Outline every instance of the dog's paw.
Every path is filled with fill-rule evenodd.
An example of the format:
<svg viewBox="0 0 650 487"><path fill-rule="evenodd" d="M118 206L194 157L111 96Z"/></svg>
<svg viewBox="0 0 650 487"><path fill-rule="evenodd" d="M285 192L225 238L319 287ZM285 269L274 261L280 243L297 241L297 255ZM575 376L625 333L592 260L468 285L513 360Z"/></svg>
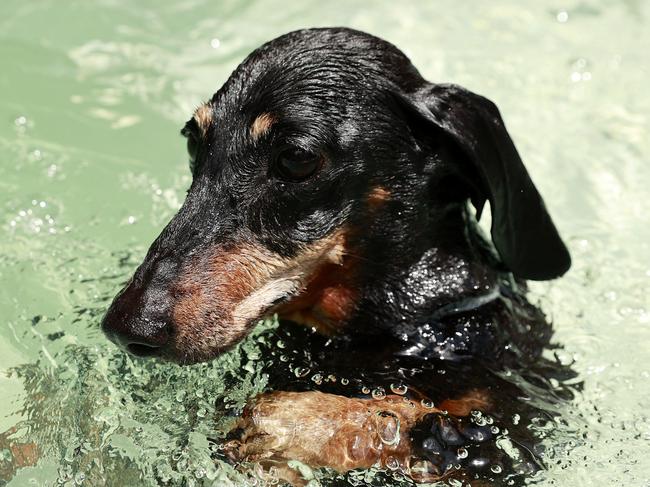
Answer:
<svg viewBox="0 0 650 487"><path fill-rule="evenodd" d="M290 460L297 460L312 467L328 467L342 473L351 470L374 466L403 473L417 481L435 481L447 475L460 446L473 434L469 428L460 426L446 412L402 396L390 395L382 399L368 399L352 398L312 391L299 393L285 392L273 392L260 395L248 405L224 446L224 452L232 461L279 465ZM480 395L442 403L452 413L469 414L470 410L488 405L486 399Z"/></svg>

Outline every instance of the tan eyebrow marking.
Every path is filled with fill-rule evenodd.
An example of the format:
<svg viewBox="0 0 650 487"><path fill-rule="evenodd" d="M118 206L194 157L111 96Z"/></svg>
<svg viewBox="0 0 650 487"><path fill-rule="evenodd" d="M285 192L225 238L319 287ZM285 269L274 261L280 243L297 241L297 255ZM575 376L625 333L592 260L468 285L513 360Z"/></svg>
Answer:
<svg viewBox="0 0 650 487"><path fill-rule="evenodd" d="M194 117L203 135L205 135L213 120L213 115L212 108L210 104L203 104L196 109L194 113Z"/></svg>
<svg viewBox="0 0 650 487"><path fill-rule="evenodd" d="M267 112L264 112L256 117L252 124L250 128L250 134L254 141L268 132L272 126L277 120L275 116Z"/></svg>

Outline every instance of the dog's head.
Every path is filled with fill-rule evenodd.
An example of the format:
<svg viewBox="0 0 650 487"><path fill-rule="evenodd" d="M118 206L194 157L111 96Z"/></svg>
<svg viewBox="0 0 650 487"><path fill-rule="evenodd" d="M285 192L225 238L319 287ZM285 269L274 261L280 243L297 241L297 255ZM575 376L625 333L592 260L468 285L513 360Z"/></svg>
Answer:
<svg viewBox="0 0 650 487"><path fill-rule="evenodd" d="M508 135L496 107L491 102L457 86L427 83L399 49L380 39L351 29L298 30L269 42L249 55L212 99L198 109L182 131L187 141L193 180L182 208L157 238L128 286L116 297L102 324L109 336L137 355L158 355L184 363L209 359L239 342L263 315L274 312L326 329L350 319L357 310L365 281L389 273L405 254L425 240L437 237L426 230L433 215L441 209L470 199L478 209L489 199L493 213L492 238L504 266L520 278L547 279L562 275L570 266L570 258Z"/></svg>

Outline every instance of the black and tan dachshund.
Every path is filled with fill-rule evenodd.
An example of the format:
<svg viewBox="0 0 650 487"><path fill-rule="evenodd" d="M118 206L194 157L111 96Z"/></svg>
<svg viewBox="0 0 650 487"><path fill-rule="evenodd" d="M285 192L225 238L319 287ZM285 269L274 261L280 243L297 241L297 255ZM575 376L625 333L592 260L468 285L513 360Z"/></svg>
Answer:
<svg viewBox="0 0 650 487"><path fill-rule="evenodd" d="M320 335L307 337L299 328L285 333L310 352L312 372L319 356L321 369L332 376L304 378L302 386L285 379L286 389L271 391L250 401L226 447L229 458L278 465L291 459L341 472L374 465L398 471L419 482L458 474L465 447L476 446L489 434L467 419L471 410L499 411L499 389L484 372L534 362L551 335L542 313L524 299L524 279L545 280L562 276L570 266L570 257L492 102L459 86L426 82L404 54L384 40L345 27L298 30L270 41L250 54L209 102L198 108L181 133L186 135L193 181L182 207L153 244L132 279L113 301L101 325L109 338L137 357L158 357L184 364L210 360L239 343L264 316L275 314L283 321L305 324ZM476 224L487 201L492 211L491 244ZM383 389L358 391L348 382L353 378L375 384L387 379ZM433 372L443 367L453 370L444 377ZM300 380L296 366L286 373ZM313 389L323 380L330 388ZM284 382L275 368L276 385Z"/></svg>

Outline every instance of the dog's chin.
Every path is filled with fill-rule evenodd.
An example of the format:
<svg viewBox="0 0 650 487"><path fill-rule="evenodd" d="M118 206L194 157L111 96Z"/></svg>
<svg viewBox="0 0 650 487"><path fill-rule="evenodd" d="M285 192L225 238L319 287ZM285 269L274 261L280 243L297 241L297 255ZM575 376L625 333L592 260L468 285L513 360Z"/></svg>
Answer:
<svg viewBox="0 0 650 487"><path fill-rule="evenodd" d="M200 349L189 348L185 349L175 348L166 351L157 358L163 361L182 366L188 366L211 361L226 353L236 347L239 342L228 344L228 345L205 349Z"/></svg>
<svg viewBox="0 0 650 487"><path fill-rule="evenodd" d="M234 349L246 339L255 326L267 316L263 315L247 321L243 329L235 330L230 327L221 326L218 330L212 329L208 331L207 328L201 335L195 335L191 340L186 336L176 336L166 349L156 358L179 365L192 365L205 362L209 362Z"/></svg>

